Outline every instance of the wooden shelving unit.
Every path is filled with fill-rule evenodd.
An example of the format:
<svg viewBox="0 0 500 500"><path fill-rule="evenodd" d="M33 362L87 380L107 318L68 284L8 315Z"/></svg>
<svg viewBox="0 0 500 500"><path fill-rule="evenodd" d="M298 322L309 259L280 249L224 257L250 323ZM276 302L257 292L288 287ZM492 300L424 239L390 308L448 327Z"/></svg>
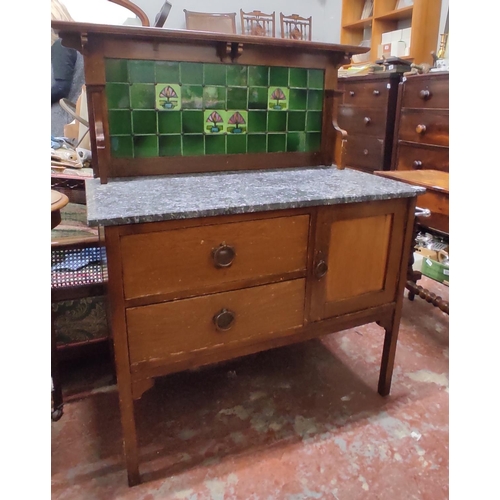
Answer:
<svg viewBox="0 0 500 500"><path fill-rule="evenodd" d="M414 0L413 5L396 9L397 0L373 0L373 15L365 19L360 19L365 5L365 0L343 0L342 5L341 34L341 44L359 45L363 39L369 39L371 43L370 62L374 62L377 58L377 50L382 40L382 34L397 29L411 27L410 55L405 58L411 59L418 64L425 62L431 64L432 60L431 51L436 50L439 33L439 24L441 8L441 0Z"/></svg>

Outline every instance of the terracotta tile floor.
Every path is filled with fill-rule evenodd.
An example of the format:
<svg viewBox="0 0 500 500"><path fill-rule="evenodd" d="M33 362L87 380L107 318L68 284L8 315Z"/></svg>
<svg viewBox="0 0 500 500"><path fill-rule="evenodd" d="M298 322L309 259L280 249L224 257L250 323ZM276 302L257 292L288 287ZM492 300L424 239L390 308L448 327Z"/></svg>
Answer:
<svg viewBox="0 0 500 500"><path fill-rule="evenodd" d="M96 499L272 500L332 499L337 500L442 500L449 496L448 425L449 396L448 389L448 316L418 297L412 302L405 298L391 396L382 399L376 391L383 336L381 328L373 324L330 335L323 338L254 355L228 363L163 378L136 403L136 409L143 484L129 489L123 462L118 397L108 359L65 366L63 376L66 400L63 418L52 424L52 499ZM424 277L420 283L448 300L448 288Z"/></svg>

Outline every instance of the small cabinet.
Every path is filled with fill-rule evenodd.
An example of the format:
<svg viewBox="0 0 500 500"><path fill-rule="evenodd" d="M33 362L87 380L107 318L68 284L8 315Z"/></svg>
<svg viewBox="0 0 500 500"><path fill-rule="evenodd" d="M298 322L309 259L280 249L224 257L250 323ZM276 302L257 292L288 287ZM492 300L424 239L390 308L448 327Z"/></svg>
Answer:
<svg viewBox="0 0 500 500"><path fill-rule="evenodd" d="M405 200L390 200L361 204L352 204L324 207L318 211L314 247L314 262L311 272L311 296L310 319L316 321L381 305L395 300L405 231Z"/></svg>

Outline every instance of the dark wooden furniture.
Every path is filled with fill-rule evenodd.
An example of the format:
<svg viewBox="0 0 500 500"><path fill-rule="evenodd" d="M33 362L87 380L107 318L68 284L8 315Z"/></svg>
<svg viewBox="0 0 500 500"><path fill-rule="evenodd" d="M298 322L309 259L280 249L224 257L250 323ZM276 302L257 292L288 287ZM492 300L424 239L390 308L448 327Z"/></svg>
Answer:
<svg viewBox="0 0 500 500"><path fill-rule="evenodd" d="M275 11L271 14L266 14L257 10L250 12L245 12L240 8L241 26L241 33L244 35L275 37Z"/></svg>
<svg viewBox="0 0 500 500"><path fill-rule="evenodd" d="M337 93L337 70L353 53L365 53L365 48L261 37L63 23L52 23L64 43L81 50L84 54L93 157L98 160L98 178L86 182L90 225L104 225L108 261L110 310L128 479L130 486L140 482L134 401L153 385L155 377L324 335L369 322L377 322L385 331L377 392L385 396L390 390L405 281L404 276L411 246L413 214L418 189L348 169L338 169L331 164L341 155L342 134L335 123L334 104ZM141 98L148 89L153 92L151 102Z"/></svg>
<svg viewBox="0 0 500 500"><path fill-rule="evenodd" d="M62 417L63 411L63 399L59 373L54 325L54 319L51 313L51 367L52 389L52 406L51 417L53 421L57 421ZM57 191L51 190L51 229L54 229L61 221L61 209L68 204L69 200L67 196Z"/></svg>
<svg viewBox="0 0 500 500"><path fill-rule="evenodd" d="M191 30L208 32L229 33L233 34L236 33L236 13L212 13L188 11L189 10L184 9L186 25L186 30Z"/></svg>
<svg viewBox="0 0 500 500"><path fill-rule="evenodd" d="M429 230L438 234L449 235L449 173L435 170L421 170L411 171L402 171L376 172L376 174L413 185L426 188L426 192L417 197L417 207L430 210L430 215L425 217L416 216L415 221L414 238L420 230ZM416 283L421 278L421 273L413 271L412 267L413 261L412 253L408 270L408 280L406 286L411 301L417 295L440 309L445 313L449 314L449 303Z"/></svg>
<svg viewBox="0 0 500 500"><path fill-rule="evenodd" d="M343 94L338 111L338 125L348 133L346 148L345 159L346 166L371 173L376 170L389 170L391 166L397 100L400 75L396 73L383 72L364 76L339 78L339 89Z"/></svg>
<svg viewBox="0 0 500 500"><path fill-rule="evenodd" d="M280 12L281 37L296 40L312 41L312 16L307 19L296 14L286 15Z"/></svg>
<svg viewBox="0 0 500 500"><path fill-rule="evenodd" d="M129 10L135 14L140 20L143 27L144 26L149 27L150 23L149 19L145 12L137 5L129 0L107 0L125 8Z"/></svg>
<svg viewBox="0 0 500 500"><path fill-rule="evenodd" d="M399 92L392 163L392 170L420 170L425 169L449 172L449 72L437 72L405 77L401 80Z"/></svg>

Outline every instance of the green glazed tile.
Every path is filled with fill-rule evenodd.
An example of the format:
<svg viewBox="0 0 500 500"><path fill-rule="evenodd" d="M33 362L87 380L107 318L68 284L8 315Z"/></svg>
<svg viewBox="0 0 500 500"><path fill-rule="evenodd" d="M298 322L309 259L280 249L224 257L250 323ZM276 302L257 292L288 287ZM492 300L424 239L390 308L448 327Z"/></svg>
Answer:
<svg viewBox="0 0 500 500"><path fill-rule="evenodd" d="M310 69L308 71L308 88L319 89L323 89L324 87L324 70Z"/></svg>
<svg viewBox="0 0 500 500"><path fill-rule="evenodd" d="M241 88L229 87L227 90L227 109L247 109L248 105L247 88Z"/></svg>
<svg viewBox="0 0 500 500"><path fill-rule="evenodd" d="M306 136L306 151L319 151L321 147L321 133L307 133Z"/></svg>
<svg viewBox="0 0 500 500"><path fill-rule="evenodd" d="M288 87L289 83L288 78L289 80L289 68L283 67L270 67L270 71L269 84L270 86L283 87Z"/></svg>
<svg viewBox="0 0 500 500"><path fill-rule="evenodd" d="M308 98L307 109L310 110L322 110L323 106L323 91L317 90L309 90L308 93Z"/></svg>
<svg viewBox="0 0 500 500"><path fill-rule="evenodd" d="M198 63L180 62L180 82L183 84L192 84L203 85L203 63Z"/></svg>
<svg viewBox="0 0 500 500"><path fill-rule="evenodd" d="M290 89L290 95L289 110L305 110L307 101L307 90L303 89Z"/></svg>
<svg viewBox="0 0 500 500"><path fill-rule="evenodd" d="M286 152L286 134L268 134L268 152Z"/></svg>
<svg viewBox="0 0 500 500"><path fill-rule="evenodd" d="M304 131L306 126L306 112L302 111L290 111L288 114L288 131Z"/></svg>
<svg viewBox="0 0 500 500"><path fill-rule="evenodd" d="M204 108L209 109L221 109L221 110L226 108L226 87L205 86L203 89L203 102Z"/></svg>
<svg viewBox="0 0 500 500"><path fill-rule="evenodd" d="M290 87L308 88L307 87L308 69L300 68L290 68Z"/></svg>
<svg viewBox="0 0 500 500"><path fill-rule="evenodd" d="M263 153L267 152L267 134L248 134L248 153Z"/></svg>
<svg viewBox="0 0 500 500"><path fill-rule="evenodd" d="M162 61L157 61L155 65L156 83L165 82L180 83L180 71L179 69L180 65L178 62Z"/></svg>
<svg viewBox="0 0 500 500"><path fill-rule="evenodd" d="M189 133L202 134L204 130L203 111L182 111L182 133Z"/></svg>
<svg viewBox="0 0 500 500"><path fill-rule="evenodd" d="M239 135L246 134L248 126L248 111L244 110L228 110L226 113L226 130L228 135Z"/></svg>
<svg viewBox="0 0 500 500"><path fill-rule="evenodd" d="M160 110L173 111L175 110L178 111L181 109L181 88L179 84L158 83L155 87L155 96L156 108Z"/></svg>
<svg viewBox="0 0 500 500"><path fill-rule="evenodd" d="M129 83L155 83L155 61L128 60L129 78Z"/></svg>
<svg viewBox="0 0 500 500"><path fill-rule="evenodd" d="M130 85L126 83L107 83L106 86L106 93L108 109L130 109L130 98L129 93Z"/></svg>
<svg viewBox="0 0 500 500"><path fill-rule="evenodd" d="M286 128L287 114L278 112L272 111L268 113L268 132L285 132Z"/></svg>
<svg viewBox="0 0 500 500"><path fill-rule="evenodd" d="M122 135L126 134L129 135L132 133L131 120L131 112L128 110L110 110L108 113L109 127L109 131L110 135Z"/></svg>
<svg viewBox="0 0 500 500"><path fill-rule="evenodd" d="M157 113L154 111L149 111L133 110L132 115L133 133L137 135L153 134L157 134Z"/></svg>
<svg viewBox="0 0 500 500"><path fill-rule="evenodd" d="M269 80L268 74L269 72L269 68L265 66L248 66L248 86L268 86Z"/></svg>
<svg viewBox="0 0 500 500"><path fill-rule="evenodd" d="M150 136L134 136L133 140L134 144L134 158L157 157L158 155L158 138L155 134Z"/></svg>
<svg viewBox="0 0 500 500"><path fill-rule="evenodd" d="M116 158L133 157L133 145L132 136L127 136L115 137L111 136L111 148L112 156Z"/></svg>
<svg viewBox="0 0 500 500"><path fill-rule="evenodd" d="M203 109L203 86L186 85L182 85L181 91L182 101L182 109Z"/></svg>
<svg viewBox="0 0 500 500"><path fill-rule="evenodd" d="M227 135L227 154L238 154L247 152L247 139L246 135Z"/></svg>
<svg viewBox="0 0 500 500"><path fill-rule="evenodd" d="M227 65L227 86L242 86L247 87L247 66L241 66L236 64L234 65Z"/></svg>
<svg viewBox="0 0 500 500"><path fill-rule="evenodd" d="M159 156L182 156L181 141L181 135L170 135L168 136L159 136Z"/></svg>
<svg viewBox="0 0 500 500"><path fill-rule="evenodd" d="M205 154L209 155L210 154L219 154L221 155L226 154L226 135L218 135L220 136L215 135L211 136L207 135L205 138Z"/></svg>
<svg viewBox="0 0 500 500"><path fill-rule="evenodd" d="M248 95L248 109L268 109L268 87L262 87L260 88L256 87L250 87Z"/></svg>
<svg viewBox="0 0 500 500"><path fill-rule="evenodd" d="M107 82L122 82L127 83L129 82L128 75L128 69L127 60L121 59L105 59L105 74Z"/></svg>
<svg viewBox="0 0 500 500"><path fill-rule="evenodd" d="M155 86L151 84L134 84L130 86L130 97L131 105L132 109L155 109Z"/></svg>
<svg viewBox="0 0 500 500"><path fill-rule="evenodd" d="M207 134L214 135L212 134L219 135L225 133L226 129L226 112L221 110L204 110L203 120L204 132Z"/></svg>
<svg viewBox="0 0 500 500"><path fill-rule="evenodd" d="M182 130L181 127L181 111L176 111L172 112L158 112L158 130L159 134L180 134Z"/></svg>
<svg viewBox="0 0 500 500"><path fill-rule="evenodd" d="M204 64L204 85L217 85L226 86L226 65L220 64Z"/></svg>
<svg viewBox="0 0 500 500"><path fill-rule="evenodd" d="M204 155L204 135L188 135L186 136L182 136L182 142L183 156L187 156Z"/></svg>
<svg viewBox="0 0 500 500"><path fill-rule="evenodd" d="M264 111L249 111L248 116L248 129L249 133L254 132L266 132L267 128L267 117L268 113Z"/></svg>
<svg viewBox="0 0 500 500"><path fill-rule="evenodd" d="M306 132L291 132L293 133L288 133L287 138L287 152L306 152Z"/></svg>
<svg viewBox="0 0 500 500"><path fill-rule="evenodd" d="M309 132L317 131L321 131L322 129L322 112L312 111L308 111L307 114L307 119L306 126L305 130ZM289 130L291 130L290 127Z"/></svg>
<svg viewBox="0 0 500 500"><path fill-rule="evenodd" d="M268 109L278 111L284 111L288 109L289 105L289 89L284 87L270 87L268 91Z"/></svg>

